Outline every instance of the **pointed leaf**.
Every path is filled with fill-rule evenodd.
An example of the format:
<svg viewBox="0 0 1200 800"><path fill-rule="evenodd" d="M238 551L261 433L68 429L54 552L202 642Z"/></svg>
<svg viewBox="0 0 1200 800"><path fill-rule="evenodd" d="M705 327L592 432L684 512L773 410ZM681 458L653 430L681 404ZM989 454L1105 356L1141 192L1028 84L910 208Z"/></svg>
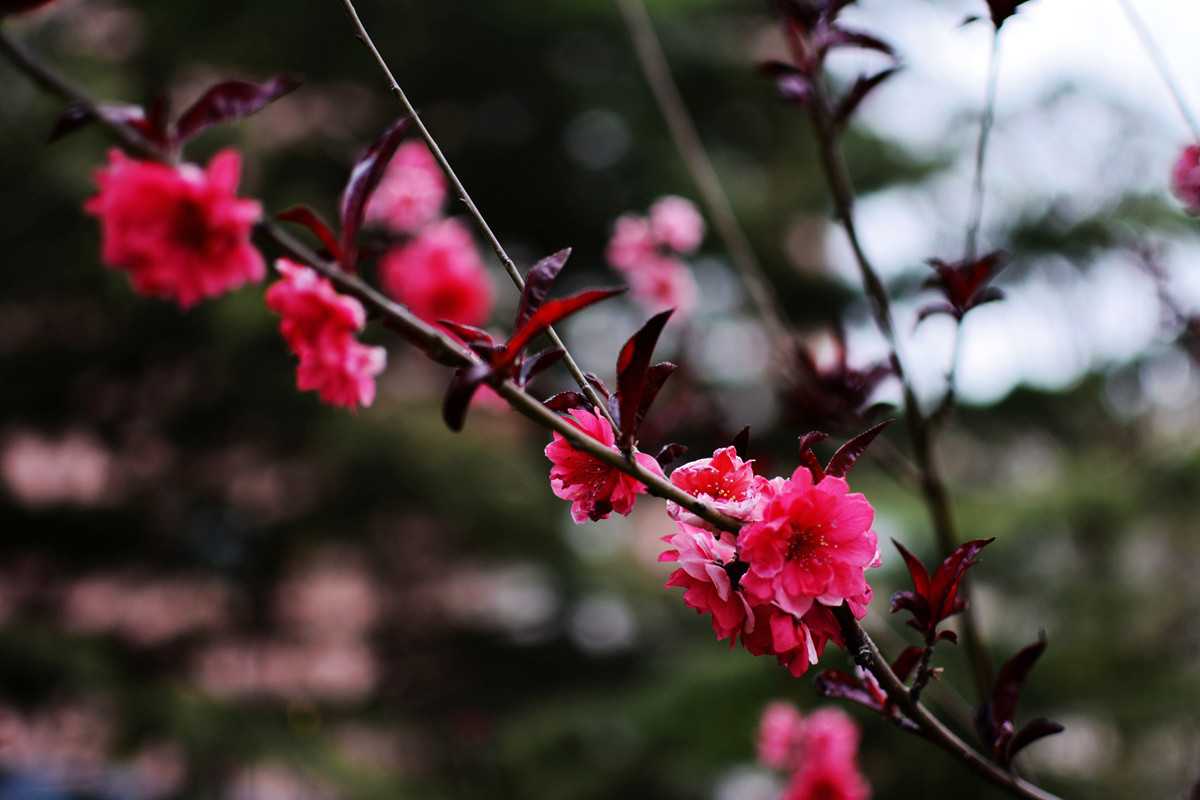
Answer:
<svg viewBox="0 0 1200 800"><path fill-rule="evenodd" d="M409 126L409 119L403 118L392 125L382 135L358 160L344 189L340 204L341 238L341 248L350 263L342 262L348 268L353 268L356 254L355 243L363 222L367 205L371 196L385 173L386 169Z"/></svg>
<svg viewBox="0 0 1200 800"><path fill-rule="evenodd" d="M825 468L825 472L836 477L844 477L853 467L856 462L879 434L895 420L889 419L881 422L864 432L859 434L844 444L835 453Z"/></svg>
<svg viewBox="0 0 1200 800"><path fill-rule="evenodd" d="M563 349L556 347L551 347L523 360L519 371L518 382L522 387L526 385L538 375L562 359L566 353Z"/></svg>
<svg viewBox="0 0 1200 800"><path fill-rule="evenodd" d="M903 610L912 613L914 618L908 622L914 628L924 633L928 630L930 623L929 607L926 598L912 591L902 590L894 593L890 600L890 609L892 614Z"/></svg>
<svg viewBox="0 0 1200 800"><path fill-rule="evenodd" d="M571 248L565 248L537 262L529 271L525 277L525 286L522 291L518 313L514 325L514 329L519 329L545 301L555 280L571 255Z"/></svg>
<svg viewBox="0 0 1200 800"><path fill-rule="evenodd" d="M827 439L829 434L819 431L811 431L800 436L798 441L799 457L802 465L808 469L812 477L813 483L818 483L825 478L825 471L812 448L816 444Z"/></svg>
<svg viewBox="0 0 1200 800"><path fill-rule="evenodd" d="M619 355L617 363L617 395L619 399L621 426L619 445L622 450L628 451L636 441L639 413L643 406L643 399L648 382L648 373L653 352L663 329L674 310L670 309L653 316L626 342Z"/></svg>
<svg viewBox="0 0 1200 800"><path fill-rule="evenodd" d="M136 105L100 104L94 110L82 104L72 104L65 109L56 122L48 137L48 142L55 142L101 118L107 124L125 127L133 130L154 144L163 145L164 143L148 121L144 109Z"/></svg>
<svg viewBox="0 0 1200 800"><path fill-rule="evenodd" d="M1005 761L1005 765L1011 762L1016 755L1022 750L1040 739L1063 732L1066 728L1061 724L1048 719L1039 717L1029 722L1016 733L1008 744Z"/></svg>
<svg viewBox="0 0 1200 800"><path fill-rule="evenodd" d="M749 458L749 445L751 429L750 426L745 426L737 435L733 441L733 445L737 454L743 459Z"/></svg>
<svg viewBox="0 0 1200 800"><path fill-rule="evenodd" d="M688 448L684 445L677 443L672 443L662 447L655 457L655 459L664 470L682 458L688 452Z"/></svg>
<svg viewBox="0 0 1200 800"><path fill-rule="evenodd" d="M554 412L564 413L577 408L590 409L591 403L582 393L574 391L565 391L556 394L544 401L543 405Z"/></svg>
<svg viewBox="0 0 1200 800"><path fill-rule="evenodd" d="M1022 649L1003 665L997 677L992 696L991 711L994 722L1000 724L1013 721L1021 690L1031 670L1047 646L1047 640L1043 637L1036 642Z"/></svg>
<svg viewBox="0 0 1200 800"><path fill-rule="evenodd" d="M606 399L610 397L611 393L606 384L594 373L590 372L585 372L584 377L587 382L597 393L601 397Z"/></svg>
<svg viewBox="0 0 1200 800"><path fill-rule="evenodd" d="M938 566L932 578L928 595L936 623L961 610L965 605L959 607L959 586L967 570L977 563L979 552L996 539L991 538L984 540L971 540L959 546Z"/></svg>
<svg viewBox="0 0 1200 800"><path fill-rule="evenodd" d="M926 567L915 555L893 538L892 543L900 553L910 574L916 594L928 599L930 595L931 581Z"/></svg>
<svg viewBox="0 0 1200 800"><path fill-rule="evenodd" d="M544 303L513 333L500 357L500 363L506 367L511 365L532 339L559 321L587 307L625 292L624 288L586 290L566 298L552 300Z"/></svg>
<svg viewBox="0 0 1200 800"><path fill-rule="evenodd" d="M292 76L276 76L262 83L234 80L218 83L209 89L181 115L176 127L176 137L179 144L196 136L208 128L221 123L233 121L252 115L274 101L298 88L301 82Z"/></svg>
<svg viewBox="0 0 1200 800"><path fill-rule="evenodd" d="M465 417L472 398L479 387L493 372L488 364L473 364L473 365L456 370L447 389L443 404L443 418L448 427L455 432L461 431L465 422Z"/></svg>
<svg viewBox="0 0 1200 800"><path fill-rule="evenodd" d="M857 703L878 712L883 712L883 706L862 683L856 676L837 670L830 669L822 672L815 680L816 691L823 696L829 698L842 699Z"/></svg>
<svg viewBox="0 0 1200 800"><path fill-rule="evenodd" d="M842 128L854 113L858 107L872 91L898 71L899 67L893 67L879 71L871 76L860 75L840 102L835 112L835 125Z"/></svg>
<svg viewBox="0 0 1200 800"><path fill-rule="evenodd" d="M328 224L313 210L305 206L295 206L276 215L278 220L299 224L307 229L316 236L335 261L342 263L342 252L336 236Z"/></svg>
<svg viewBox="0 0 1200 800"><path fill-rule="evenodd" d="M464 342L469 344L482 343L491 346L495 344L492 335L487 331L477 327L448 320L438 320L437 324L444 328Z"/></svg>
<svg viewBox="0 0 1200 800"><path fill-rule="evenodd" d="M677 365L671 362L661 362L650 367L647 373L641 404L638 410L635 428L639 428L665 383L677 369Z"/></svg>
<svg viewBox="0 0 1200 800"><path fill-rule="evenodd" d="M997 31L998 31L1008 18L1016 14L1018 7L1023 4L1027 0L987 0L993 23Z"/></svg>
<svg viewBox="0 0 1200 800"><path fill-rule="evenodd" d="M903 650L891 665L893 671L902 682L907 682L910 677L920 662L924 652L924 648L919 646L909 646Z"/></svg>

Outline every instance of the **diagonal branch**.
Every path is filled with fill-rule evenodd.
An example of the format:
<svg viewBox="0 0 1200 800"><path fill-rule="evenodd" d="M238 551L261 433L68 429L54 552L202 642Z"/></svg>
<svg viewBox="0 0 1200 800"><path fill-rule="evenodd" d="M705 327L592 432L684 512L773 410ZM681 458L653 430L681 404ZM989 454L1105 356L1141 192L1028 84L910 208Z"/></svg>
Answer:
<svg viewBox="0 0 1200 800"><path fill-rule="evenodd" d="M734 265L776 349L786 352L790 339L784 316L776 300L770 282L757 258L746 234L739 222L671 72L663 49L643 0L617 0L618 7L629 31L643 75L650 87L676 147L697 188Z"/></svg>
<svg viewBox="0 0 1200 800"><path fill-rule="evenodd" d="M1117 0L1118 3L1170 94L1184 122L1196 143L1200 144L1200 122L1190 108L1183 93L1150 29L1129 0Z"/></svg>
<svg viewBox="0 0 1200 800"><path fill-rule="evenodd" d="M520 290L524 290L525 280L521 273L469 194L436 141L395 77L363 23L352 0L341 0L355 30L356 36L368 50L386 79L389 89L399 100L470 215L489 243L514 285ZM546 333L554 345L563 351L565 364L574 379L584 393L616 429L618 426L594 387L588 382L578 364L554 328L550 326Z"/></svg>

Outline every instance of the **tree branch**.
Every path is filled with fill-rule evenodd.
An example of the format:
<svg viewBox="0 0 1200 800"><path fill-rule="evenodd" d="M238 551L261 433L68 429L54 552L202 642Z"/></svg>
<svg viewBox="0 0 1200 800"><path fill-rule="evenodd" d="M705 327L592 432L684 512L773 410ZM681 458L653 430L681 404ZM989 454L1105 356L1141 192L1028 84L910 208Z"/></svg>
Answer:
<svg viewBox="0 0 1200 800"><path fill-rule="evenodd" d="M524 290L525 280L521 273L469 194L436 141L393 74L362 21L352 0L341 0L354 29L357 37L368 50L386 79L389 91L397 97L470 215L489 243L517 290ZM551 326L546 332L552 343L563 351L565 365L583 392L608 420L615 430L618 426L596 390L586 379L578 364L555 329Z"/></svg>
<svg viewBox="0 0 1200 800"><path fill-rule="evenodd" d="M1192 112L1179 85L1149 28L1129 0L1116 0L1127 18L1170 94L1185 124L1189 129L1195 143L1200 144L1200 122Z"/></svg>

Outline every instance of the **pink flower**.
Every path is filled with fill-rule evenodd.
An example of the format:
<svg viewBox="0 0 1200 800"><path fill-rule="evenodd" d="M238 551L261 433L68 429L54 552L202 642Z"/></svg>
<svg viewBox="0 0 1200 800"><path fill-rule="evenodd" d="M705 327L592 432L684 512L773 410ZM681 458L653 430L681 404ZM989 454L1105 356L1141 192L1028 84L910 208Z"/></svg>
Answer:
<svg viewBox="0 0 1200 800"><path fill-rule="evenodd" d="M845 479L831 476L814 485L809 471L802 466L794 472L790 480L782 482L763 508L761 520L742 528L738 540L740 558L750 566L740 585L752 600L761 603L771 602L796 617L804 617L815 602L834 607L849 599L859 602L869 593L865 570L879 565L877 539L871 528L875 512L862 494L850 492Z"/></svg>
<svg viewBox="0 0 1200 800"><path fill-rule="evenodd" d="M492 285L469 230L457 220L447 219L426 228L410 242L387 253L380 262L380 280L385 292L428 322L447 320L469 325L483 325L490 316L493 299Z"/></svg>
<svg viewBox="0 0 1200 800"><path fill-rule="evenodd" d="M705 225L703 219L693 203L685 198L674 196L666 196L656 201L650 208L650 227L655 241L680 254L690 253L697 249L703 240L705 232Z"/></svg>
<svg viewBox="0 0 1200 800"><path fill-rule="evenodd" d="M550 481L554 495L572 503L571 514L574 521L581 524L587 520L597 521L607 518L612 511L627 516L632 510L637 495L646 492L645 485L622 472L575 448L560 434L555 432L552 442L545 447L545 455L551 460ZM567 418L568 422L604 445L616 451L614 434L611 425L602 415L582 409L572 409ZM651 456L637 452L635 459L643 468L659 476L663 475L661 468Z"/></svg>
<svg viewBox="0 0 1200 800"><path fill-rule="evenodd" d="M691 270L683 263L673 257L656 257L627 273L632 297L649 312L654 313L671 308L676 310L675 319L682 319L691 315L697 305L698 289Z"/></svg>
<svg viewBox="0 0 1200 800"><path fill-rule="evenodd" d="M266 291L267 306L282 316L280 330L289 347L298 358L297 385L301 391L316 391L324 402L350 408L371 406L375 397L375 378L386 366L386 352L383 348L363 345L354 336L365 327L365 312L357 299L337 293L330 282L312 269L280 258L276 266L282 277Z"/></svg>
<svg viewBox="0 0 1200 800"><path fill-rule="evenodd" d="M762 495L769 485L767 479L754 474L752 461L742 461L734 447L725 447L714 452L711 458L698 459L678 467L671 473L670 480L676 486L726 515L745 521L750 521L758 509ZM698 526L708 526L704 521L672 502L667 503L667 512L672 518Z"/></svg>
<svg viewBox="0 0 1200 800"><path fill-rule="evenodd" d="M752 655L775 655L779 663L795 677L802 677L809 668L817 663L829 641L842 642L840 630L831 612L826 606L814 605L801 619L771 604L765 604L754 607L754 626L748 635L743 635L743 644Z"/></svg>
<svg viewBox="0 0 1200 800"><path fill-rule="evenodd" d="M367 221L383 224L398 232L414 233L439 217L447 192L446 178L425 144L416 140L409 140L398 148L383 178L368 204L366 215Z"/></svg>
<svg viewBox="0 0 1200 800"><path fill-rule="evenodd" d="M631 214L624 214L617 219L606 252L607 261L616 269L623 271L635 270L658 256L649 220L642 216Z"/></svg>
<svg viewBox="0 0 1200 800"><path fill-rule="evenodd" d="M252 228L262 215L259 202L236 197L241 167L240 155L229 149L216 154L206 169L190 164L174 166L131 159L115 149L110 152L108 165L96 172L99 193L85 204L85 210L100 219L103 239L102 258L107 266L127 272L135 291L147 295L172 299L185 309L205 298L222 294L249 282L261 281L266 273L262 257L250 242Z"/></svg>
<svg viewBox="0 0 1200 800"><path fill-rule="evenodd" d="M1172 191L1185 206L1188 213L1200 215L1200 145L1192 145L1185 148L1180 155L1174 167L1172 174Z"/></svg>
<svg viewBox="0 0 1200 800"><path fill-rule="evenodd" d="M669 576L666 586L684 588L684 603L698 612L711 614L713 630L719 640L729 639L731 646L735 644L739 633L747 634L753 631L755 620L751 607L736 585L736 578L731 576L730 569L736 569L736 549L732 534L722 532L719 537L708 530L679 521L676 534L663 538L673 548L662 553L658 560L665 562L676 562L680 567Z"/></svg>
<svg viewBox="0 0 1200 800"><path fill-rule="evenodd" d="M804 719L799 710L793 704L777 701L769 704L764 710L759 724L758 747L758 758L763 765L775 769L788 769L795 765L802 736Z"/></svg>
<svg viewBox="0 0 1200 800"><path fill-rule="evenodd" d="M854 761L814 761L796 771L781 800L867 800L871 795L871 789Z"/></svg>
<svg viewBox="0 0 1200 800"><path fill-rule="evenodd" d="M803 757L806 762L816 761L831 762L852 762L857 756L860 737L858 726L847 714L836 708L821 708L806 717L802 733L801 746Z"/></svg>

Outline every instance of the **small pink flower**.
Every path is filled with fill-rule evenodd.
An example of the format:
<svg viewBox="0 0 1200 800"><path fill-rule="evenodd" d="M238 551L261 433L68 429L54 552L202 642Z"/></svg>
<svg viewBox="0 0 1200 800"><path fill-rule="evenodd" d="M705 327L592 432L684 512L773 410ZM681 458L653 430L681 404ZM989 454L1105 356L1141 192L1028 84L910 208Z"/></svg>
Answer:
<svg viewBox="0 0 1200 800"><path fill-rule="evenodd" d="M807 716L803 727L801 743L802 754L805 761L841 762L852 762L857 756L860 738L860 733L857 725L847 714L836 708L822 708Z"/></svg>
<svg viewBox="0 0 1200 800"><path fill-rule="evenodd" d="M691 271L687 265L675 258L656 256L641 266L628 272L628 278L632 297L651 314L668 309L676 309L675 319L687 318L694 311L698 300L698 288Z"/></svg>
<svg viewBox="0 0 1200 800"><path fill-rule="evenodd" d="M795 617L802 617L817 603L835 607L847 600L870 596L865 570L879 565L879 554L876 536L871 528L875 512L862 494L850 492L845 479L831 476L814 485L809 471L802 467L794 472L790 480L782 483L763 507L761 520L742 528L738 540L740 558L750 565L740 585L754 603L772 602Z"/></svg>
<svg viewBox="0 0 1200 800"><path fill-rule="evenodd" d="M640 268L648 262L654 260L658 255L648 218L633 214L624 214L617 219L606 252L607 260L615 269L628 272Z"/></svg>
<svg viewBox="0 0 1200 800"><path fill-rule="evenodd" d="M759 761L765 766L775 769L788 769L795 766L803 730L804 717L796 707L790 703L777 701L769 704L764 710L760 722L757 748Z"/></svg>
<svg viewBox="0 0 1200 800"><path fill-rule="evenodd" d="M703 240L705 232L705 225L702 217L692 202L684 198L676 196L666 196L656 201L650 208L650 225L654 240L680 254L690 253L697 249Z"/></svg>
<svg viewBox="0 0 1200 800"><path fill-rule="evenodd" d="M1172 191L1183 204L1188 212L1192 214L1200 215L1200 145L1192 145L1185 148L1180 155L1174 167L1172 174Z"/></svg>
<svg viewBox="0 0 1200 800"><path fill-rule="evenodd" d="M775 655L781 666L785 667L795 677L802 677L809 668L817 663L829 641L841 643L841 632L829 608L815 604L801 619L771 604L765 604L754 607L754 626L750 634L743 636L743 644L752 655Z"/></svg>
<svg viewBox="0 0 1200 800"><path fill-rule="evenodd" d="M869 800L872 790L854 761L844 762L834 762L814 762L796 771L781 800Z"/></svg>
<svg viewBox="0 0 1200 800"><path fill-rule="evenodd" d="M385 225L398 232L414 233L437 219L440 214L447 192L446 178L425 144L416 140L409 140L398 148L383 178L368 204L366 215L368 221Z"/></svg>
<svg viewBox="0 0 1200 800"><path fill-rule="evenodd" d="M725 447L714 452L711 458L698 459L678 467L671 473L670 480L677 487L703 501L721 513L743 521L751 521L759 508L763 494L769 485L767 479L754 474L752 461L741 460L735 447ZM707 523L674 503L668 502L667 511L671 518L706 528Z"/></svg>
<svg viewBox="0 0 1200 800"><path fill-rule="evenodd" d="M289 347L298 358L297 385L301 391L316 391L325 403L350 408L371 406L375 397L375 378L386 366L386 352L383 348L363 345L354 336L365 327L365 312L357 299L338 294L330 282L312 269L280 258L276 266L282 277L266 291L267 306L282 316L280 330Z"/></svg>
<svg viewBox="0 0 1200 800"><path fill-rule="evenodd" d="M612 511L626 516L632 511L637 495L647 492L645 485L622 472L573 447L561 434L555 432L552 442L545 447L545 455L551 460L550 481L554 495L572 503L571 516L576 523L606 519ZM582 409L572 409L567 417L569 423L616 452L615 438L611 425L602 415ZM651 456L637 452L635 459L643 468L659 476L663 475L661 468Z"/></svg>
<svg viewBox="0 0 1200 800"><path fill-rule="evenodd" d="M684 588L684 603L698 612L711 614L713 630L719 640L729 639L731 647L735 644L739 633L747 634L753 631L755 620L751 607L736 585L728 570L735 567L736 549L732 534L722 532L719 537L708 530L679 521L676 534L663 538L673 548L662 553L659 560L665 562L676 562L680 567L669 576L666 586Z"/></svg>
<svg viewBox="0 0 1200 800"><path fill-rule="evenodd" d="M491 314L493 291L488 274L468 229L457 220L447 219L424 229L410 242L387 253L380 261L380 280L385 292L428 322L443 320L478 326L486 323Z"/></svg>
<svg viewBox="0 0 1200 800"><path fill-rule="evenodd" d="M110 152L108 165L96 172L99 194L88 201L84 210L100 219L103 239L102 258L107 266L127 272L135 291L146 295L171 299L186 309L203 299L228 292L248 282L260 282L266 273L262 257L249 241L253 227L262 215L259 202L236 197L241 167L240 155L229 149L216 154L206 169L190 164L175 166L131 159L115 149Z"/></svg>

